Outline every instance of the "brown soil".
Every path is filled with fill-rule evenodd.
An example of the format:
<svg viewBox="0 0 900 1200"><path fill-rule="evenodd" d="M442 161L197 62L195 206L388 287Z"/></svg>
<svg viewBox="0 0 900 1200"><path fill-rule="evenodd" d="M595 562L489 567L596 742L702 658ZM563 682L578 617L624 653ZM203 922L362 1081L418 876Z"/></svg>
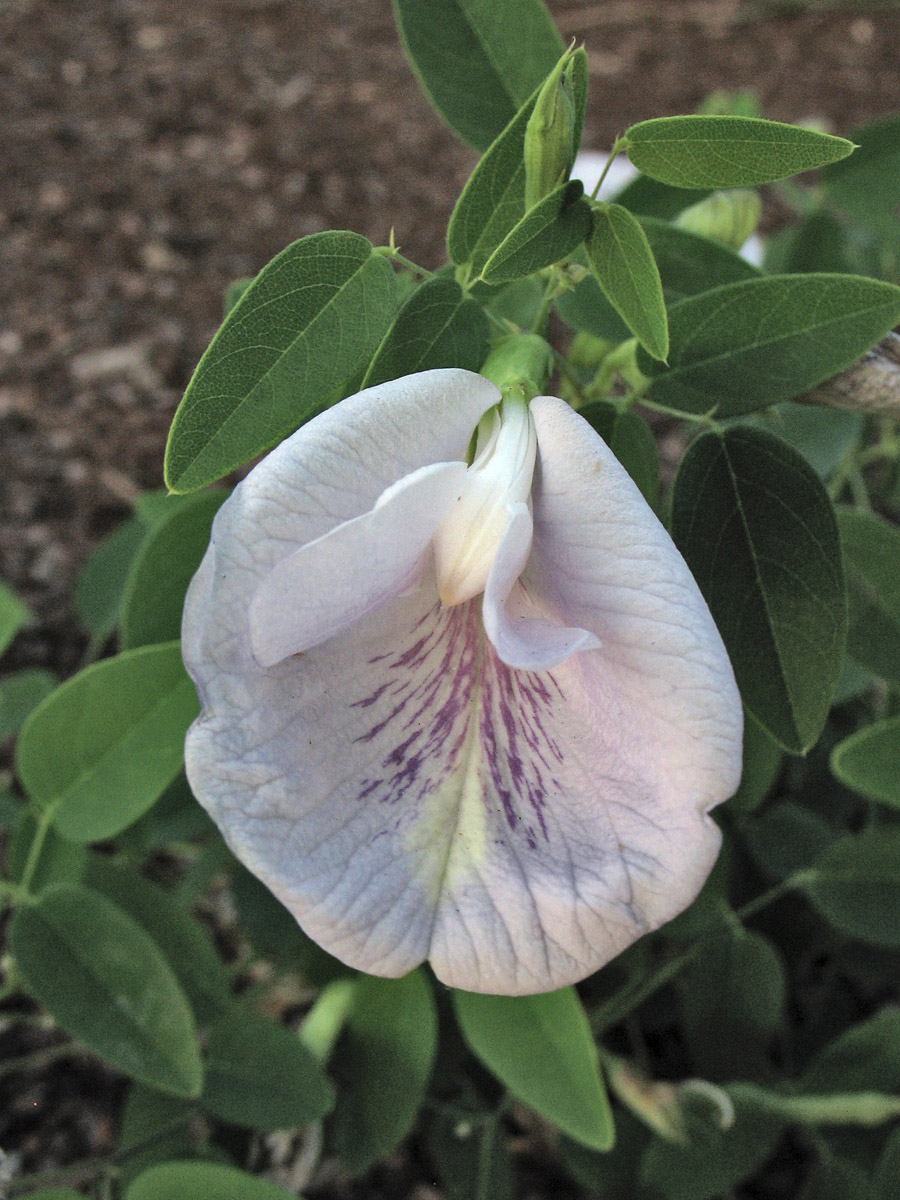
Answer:
<svg viewBox="0 0 900 1200"><path fill-rule="evenodd" d="M45 662L64 672L73 668L82 644L69 600L74 574L98 539L122 518L137 490L159 486L166 429L190 372L217 325L223 289L234 277L253 273L292 238L326 228L351 228L384 243L393 223L401 249L427 266L440 262L446 217L475 159L444 127L420 93L400 51L388 0L194 0L4 0L0 5L0 77L2 84L0 223L3 250L0 327L0 576L20 591L38 614L38 627L19 638L6 663ZM591 88L585 145L606 146L633 120L693 109L713 88L754 88L768 116L793 121L819 115L841 134L882 113L900 110L900 20L894 12L818 11L753 19L732 0L554 0L550 6L565 37L584 39L590 54Z"/></svg>

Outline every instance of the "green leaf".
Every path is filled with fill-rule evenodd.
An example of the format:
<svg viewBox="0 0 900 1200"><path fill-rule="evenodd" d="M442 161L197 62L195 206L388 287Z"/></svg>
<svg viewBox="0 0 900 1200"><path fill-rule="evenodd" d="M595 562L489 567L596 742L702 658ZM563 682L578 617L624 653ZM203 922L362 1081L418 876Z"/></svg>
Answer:
<svg viewBox="0 0 900 1200"><path fill-rule="evenodd" d="M457 367L477 372L487 355L489 341L487 319L481 306L465 294L455 280L443 277L433 277L419 286L404 303L368 369L361 384L364 388L414 373L435 368Z"/></svg>
<svg viewBox="0 0 900 1200"><path fill-rule="evenodd" d="M31 613L25 604L5 585L0 584L0 654L3 653L21 628L31 620Z"/></svg>
<svg viewBox="0 0 900 1200"><path fill-rule="evenodd" d="M477 0L394 0L394 11L403 44L420 83L441 116L458 135L478 150L486 149L555 66L565 47L542 0L493 0L489 5Z"/></svg>
<svg viewBox="0 0 900 1200"><path fill-rule="evenodd" d="M176 898L132 868L114 863L107 858L92 853L85 876L85 883L114 903L144 929L162 952L191 1004L198 1022L206 1023L228 1010L233 1002L229 976L207 933Z"/></svg>
<svg viewBox="0 0 900 1200"><path fill-rule="evenodd" d="M892 114L854 131L850 137L858 146L850 162L837 163L822 172L821 182L829 199L855 221L879 234L889 230L896 236L897 215L900 198L900 114Z"/></svg>
<svg viewBox="0 0 900 1200"><path fill-rule="evenodd" d="M455 206L447 229L447 248L451 261L460 265L470 264L472 277L477 277L493 253L525 215L525 187L524 144L526 128L537 98L536 90L478 162Z"/></svg>
<svg viewBox="0 0 900 1200"><path fill-rule="evenodd" d="M10 949L28 990L67 1033L118 1070L159 1090L190 1098L200 1095L202 1072L193 1018L188 1003L164 957L150 937L112 902L80 885L61 885L48 890L15 912L10 931Z"/></svg>
<svg viewBox="0 0 900 1200"><path fill-rule="evenodd" d="M641 216L640 220L658 269L666 301L671 305L682 299L726 284L760 277L760 272L739 255L708 239L678 228L667 221ZM557 299L556 307L563 320L578 329L612 341L621 341L630 336L628 328L605 296L595 278L591 274ZM580 261L582 255L573 256Z"/></svg>
<svg viewBox="0 0 900 1200"><path fill-rule="evenodd" d="M591 227L591 207L583 195L583 186L579 181L573 180L558 187L526 213L494 251L482 269L481 278L489 283L512 281L532 274L562 259L576 249L588 235Z"/></svg>
<svg viewBox="0 0 900 1200"><path fill-rule="evenodd" d="M460 1107L453 1110L436 1112L429 1123L427 1137L428 1151L436 1166L440 1181L450 1200L514 1200L514 1178L512 1160L504 1139L504 1131L497 1114L478 1110L468 1111Z"/></svg>
<svg viewBox="0 0 900 1200"><path fill-rule="evenodd" d="M839 221L827 211L813 211L766 241L763 262L765 271L770 274L787 274L817 272L849 272L853 270L848 254L846 231ZM852 161L855 168L856 162L855 155Z"/></svg>
<svg viewBox="0 0 900 1200"><path fill-rule="evenodd" d="M417 970L400 979L359 978L353 1006L332 1066L339 1085L338 1100L330 1125L335 1147L344 1168L354 1176L363 1173L375 1160L391 1152L410 1129L424 1097L437 1049L437 1020L433 996L423 972Z"/></svg>
<svg viewBox="0 0 900 1200"><path fill-rule="evenodd" d="M853 153L853 143L841 138L790 125L751 117L690 115L646 120L627 129L622 142L630 160L641 172L663 183L684 188L746 187L772 181L835 162Z"/></svg>
<svg viewBox="0 0 900 1200"><path fill-rule="evenodd" d="M655 1136L644 1153L640 1171L640 1182L654 1195L664 1196L668 1200L715 1200L731 1192L738 1184L754 1175L773 1151L781 1133L783 1121L742 1102L739 1085L724 1089L734 1102L735 1120L728 1128L720 1130L710 1129L706 1135L685 1146Z"/></svg>
<svg viewBox="0 0 900 1200"><path fill-rule="evenodd" d="M771 738L751 714L745 712L743 739L743 766L741 780L738 790L729 802L729 810L744 813L752 812L764 801L780 774L783 758L781 747Z"/></svg>
<svg viewBox="0 0 900 1200"><path fill-rule="evenodd" d="M30 712L48 695L52 692L57 682L52 672L42 668L27 668L9 675L4 679L0 688L0 743L19 730Z"/></svg>
<svg viewBox="0 0 900 1200"><path fill-rule="evenodd" d="M808 1066L795 1086L795 1092L821 1094L867 1092L895 1093L900 1091L900 1008L891 1004L869 1018L847 1029L822 1049Z"/></svg>
<svg viewBox="0 0 900 1200"><path fill-rule="evenodd" d="M821 1160L813 1165L798 1200L847 1200L851 1197L855 1200L871 1200L870 1181L865 1171L856 1163L844 1158L829 1154Z"/></svg>
<svg viewBox="0 0 900 1200"><path fill-rule="evenodd" d="M843 783L868 799L900 810L900 715L868 726L847 737L834 748L831 757L831 768L836 777Z"/></svg>
<svg viewBox="0 0 900 1200"><path fill-rule="evenodd" d="M613 1121L587 1018L573 987L539 995L510 997L453 991L454 1007L462 1036L473 1053L512 1093L575 1140L598 1151L611 1149L614 1139Z"/></svg>
<svg viewBox="0 0 900 1200"><path fill-rule="evenodd" d="M595 207L591 232L586 244L588 260L594 275L607 298L648 353L657 359L666 360L669 345L666 312L660 275L646 235L639 221L624 207L612 203Z"/></svg>
<svg viewBox="0 0 900 1200"><path fill-rule="evenodd" d="M200 1101L201 1107L221 1120L263 1131L292 1128L322 1118L334 1105L334 1090L318 1064L296 1034L251 1010L238 1006L210 1028L206 1048L206 1078Z"/></svg>
<svg viewBox="0 0 900 1200"><path fill-rule="evenodd" d="M136 1178L125 1191L124 1200L298 1200L296 1193L286 1191L260 1178L226 1165L201 1162L168 1162L151 1167Z"/></svg>
<svg viewBox="0 0 900 1200"><path fill-rule="evenodd" d="M29 890L32 896L56 884L81 882L87 863L87 851L84 846L60 837L51 827L47 832L40 847L36 863L31 871ZM21 810L15 823L8 856L7 875L12 882L19 883L22 879L38 829L37 818L32 806L20 806Z"/></svg>
<svg viewBox="0 0 900 1200"><path fill-rule="evenodd" d="M640 415L632 410L619 410L614 405L604 401L594 401L581 407L578 412L603 438L639 488L647 502L654 509L658 507L659 491L659 457L656 442L651 429Z"/></svg>
<svg viewBox="0 0 900 1200"><path fill-rule="evenodd" d="M75 609L81 622L96 641L103 641L111 634L118 622L122 596L131 563L148 531L148 525L134 516L122 524L109 536L104 539L88 559L77 577L74 596Z"/></svg>
<svg viewBox="0 0 900 1200"><path fill-rule="evenodd" d="M558 1139L558 1154L564 1166L589 1194L599 1200L635 1200L635 1181L640 1157L649 1141L649 1132L645 1124L639 1121L625 1108L616 1111L616 1141L613 1153L594 1151L564 1136Z"/></svg>
<svg viewBox="0 0 900 1200"><path fill-rule="evenodd" d="M704 939L698 957L683 978L680 993L682 1010L686 1026L693 1037L708 1041L709 1030L715 1030L716 1040L726 1038L737 1029L749 1030L758 1036L772 1035L784 1022L786 992L784 967L776 948L762 935L739 927Z"/></svg>
<svg viewBox="0 0 900 1200"><path fill-rule="evenodd" d="M117 1150L117 1172L120 1187L125 1187L139 1174L151 1166L174 1159L187 1159L196 1155L190 1134L191 1126L196 1118L196 1110L192 1102L160 1092L135 1082L130 1089L122 1109Z"/></svg>
<svg viewBox="0 0 900 1200"><path fill-rule="evenodd" d="M652 378L652 400L678 411L700 413L715 410L719 417L740 415L799 395L853 363L900 320L900 287L852 275L808 275L753 278L717 288L674 304L669 311L670 352L667 367L640 350L637 357L640 370Z"/></svg>
<svg viewBox="0 0 900 1200"><path fill-rule="evenodd" d="M803 886L815 908L840 932L849 937L887 949L900 949L900 828L870 828L859 834L841 837L815 862L809 881Z"/></svg>
<svg viewBox="0 0 900 1200"><path fill-rule="evenodd" d="M775 741L792 753L802 753L815 742L823 728L842 661L846 631L846 603L836 523L828 496L815 473L795 451L773 436L736 425L725 431L704 433L690 445L676 477L672 506L672 535L697 580L729 653L744 703Z"/></svg>
<svg viewBox="0 0 900 1200"><path fill-rule="evenodd" d="M727 284L760 277L759 270L738 254L715 241L662 220L641 216L640 221L657 265L665 294L670 303Z"/></svg>
<svg viewBox="0 0 900 1200"><path fill-rule="evenodd" d="M807 808L789 800L772 805L744 829L744 834L748 849L756 862L770 875L780 880L809 867L833 842L833 831L824 818Z"/></svg>
<svg viewBox="0 0 900 1200"><path fill-rule="evenodd" d="M900 1129L895 1128L886 1141L880 1156L873 1181L873 1192L871 1200L894 1200L900 1193Z"/></svg>
<svg viewBox="0 0 900 1200"><path fill-rule="evenodd" d="M787 401L762 414L747 418L755 425L777 435L800 452L823 480L829 479L852 450L859 445L865 425L865 416L861 413L797 403Z"/></svg>
<svg viewBox="0 0 900 1200"><path fill-rule="evenodd" d="M275 444L321 409L330 393L370 356L388 328L395 311L395 276L389 262L364 238L350 232L324 232L294 241L264 268L231 311L197 366L173 421L166 450L165 473L167 485L177 493L198 490Z"/></svg>
<svg viewBox="0 0 900 1200"><path fill-rule="evenodd" d="M134 557L123 592L121 608L121 649L126 650L180 638L182 611L188 584L199 566L208 545L213 518L229 493L222 488L185 498L156 523Z"/></svg>
<svg viewBox="0 0 900 1200"><path fill-rule="evenodd" d="M838 508L837 515L847 579L850 618L847 648L851 658L877 676L900 685L900 529L875 514L846 508Z"/></svg>
<svg viewBox="0 0 900 1200"><path fill-rule="evenodd" d="M47 1189L42 1189L28 1193L29 1200L83 1200L83 1193L78 1193L67 1187L54 1187Z"/></svg>
<svg viewBox="0 0 900 1200"><path fill-rule="evenodd" d="M17 745L17 768L22 783L37 805L54 807L54 823L59 833L75 841L90 842L114 836L143 814L175 778L182 766L184 733L199 711L196 693L182 665L178 643L136 649L89 666L58 688L29 715Z"/></svg>
<svg viewBox="0 0 900 1200"><path fill-rule="evenodd" d="M711 193L713 189L690 189L670 186L651 178L644 174L639 174L622 188L614 197L616 202L642 218L647 217L656 218L668 222L686 208L693 205Z"/></svg>

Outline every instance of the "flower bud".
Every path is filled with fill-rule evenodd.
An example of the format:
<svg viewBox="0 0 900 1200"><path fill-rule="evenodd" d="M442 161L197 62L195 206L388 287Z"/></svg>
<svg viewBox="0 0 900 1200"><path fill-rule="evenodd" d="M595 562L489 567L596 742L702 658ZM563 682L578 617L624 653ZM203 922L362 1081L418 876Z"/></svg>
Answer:
<svg viewBox="0 0 900 1200"><path fill-rule="evenodd" d="M573 70L572 51L562 57L542 88L526 127L524 147L524 159L526 175L525 190L525 206L526 212L566 180L574 159L575 109L572 78Z"/></svg>
<svg viewBox="0 0 900 1200"><path fill-rule="evenodd" d="M527 502L530 496L537 449L535 425L526 400L513 395L506 395L499 406L486 413L478 425L474 460L468 470L459 500L438 528L433 540L439 596L444 604L452 607L483 592L509 518L508 504Z"/></svg>
<svg viewBox="0 0 900 1200"><path fill-rule="evenodd" d="M681 212L674 221L678 227L718 242L735 251L740 249L756 228L761 210L761 202L757 192L746 190L717 191Z"/></svg>

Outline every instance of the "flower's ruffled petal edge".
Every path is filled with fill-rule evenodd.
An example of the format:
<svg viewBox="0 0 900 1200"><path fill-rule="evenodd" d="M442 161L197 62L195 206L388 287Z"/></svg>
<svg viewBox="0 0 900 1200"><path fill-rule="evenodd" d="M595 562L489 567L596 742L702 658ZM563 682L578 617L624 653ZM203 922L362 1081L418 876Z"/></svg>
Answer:
<svg viewBox="0 0 900 1200"><path fill-rule="evenodd" d="M425 555L437 527L460 497L467 470L465 462L435 464L418 469L384 491L372 510L348 521L279 561L254 592L249 609L250 636L254 656L262 667L271 667L288 656L306 650L338 634L419 581Z"/></svg>
<svg viewBox="0 0 900 1200"><path fill-rule="evenodd" d="M484 593L482 612L485 631L497 655L506 666L531 671L551 669L575 652L598 647L601 643L597 637L585 630L565 627L547 620L524 606L520 589L511 604L510 597L530 555L533 525L528 507L524 502L507 505L509 518L490 571Z"/></svg>

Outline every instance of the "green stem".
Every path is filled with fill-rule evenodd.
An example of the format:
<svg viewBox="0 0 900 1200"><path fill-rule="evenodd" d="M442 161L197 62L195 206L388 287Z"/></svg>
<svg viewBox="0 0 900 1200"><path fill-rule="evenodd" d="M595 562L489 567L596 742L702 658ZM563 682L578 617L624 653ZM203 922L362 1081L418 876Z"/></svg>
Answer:
<svg viewBox="0 0 900 1200"><path fill-rule="evenodd" d="M795 873L739 908L734 912L738 919L743 923L750 919L763 909L781 898L790 892L800 890L816 876L814 870L803 870Z"/></svg>
<svg viewBox="0 0 900 1200"><path fill-rule="evenodd" d="M547 321L553 300L560 294L560 283L559 274L556 268L551 268L548 273L547 281L539 310L536 316L531 332L541 336Z"/></svg>
<svg viewBox="0 0 900 1200"><path fill-rule="evenodd" d="M595 200L610 168L614 159L627 143L622 139L616 139L609 153L606 163L598 181L591 193L590 200Z"/></svg>
<svg viewBox="0 0 900 1200"><path fill-rule="evenodd" d="M696 414L678 411L652 401L641 395L635 395L634 400L641 406L664 415L691 423L698 424L714 431L721 431L723 427L720 422L709 414Z"/></svg>
<svg viewBox="0 0 900 1200"><path fill-rule="evenodd" d="M52 822L56 806L51 804L41 812L37 819L36 827L19 883L20 895L28 896L31 882L39 860L41 852Z"/></svg>

